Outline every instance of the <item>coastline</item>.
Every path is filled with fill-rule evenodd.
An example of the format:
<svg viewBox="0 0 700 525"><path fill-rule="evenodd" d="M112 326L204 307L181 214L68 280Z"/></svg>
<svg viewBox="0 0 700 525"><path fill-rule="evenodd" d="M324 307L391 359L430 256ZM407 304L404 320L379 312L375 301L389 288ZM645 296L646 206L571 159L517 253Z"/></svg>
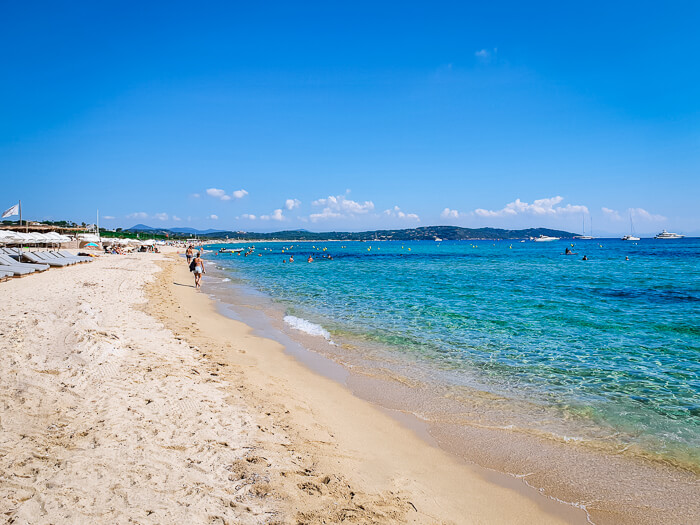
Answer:
<svg viewBox="0 0 700 525"><path fill-rule="evenodd" d="M431 445L379 407L357 397L340 383L316 373L287 353L279 342L254 335L250 326L222 315L206 293L197 293L189 284L191 277L185 266L176 259L165 263L155 283L149 286L147 311L155 316L176 334L197 347L208 358L222 364L250 406L266 407L268 424L284 434L283 440L296 457L313 466L317 476L302 478L324 491L320 482L329 477L343 479L354 494L363 493L375 502L374 508L385 508L390 499L395 509L391 515L366 515L361 521L428 523L587 523L584 510L543 497L517 479L463 462L444 451ZM330 509L312 498L303 502L298 499L299 486L306 486L305 482L290 482L289 474L279 477L289 514L303 507L320 517Z"/></svg>
<svg viewBox="0 0 700 525"><path fill-rule="evenodd" d="M587 523L586 507L593 523L684 522L661 507L646 506L633 497L614 508L601 506L599 501L587 498L580 509L557 499L532 478L503 474L499 466L461 455L434 426L419 420L379 389L322 355L285 346L258 329L223 315L217 300L192 288L192 276L177 253L103 256L88 264L59 269L1 284L7 300L0 312L0 407L0 513L14 523L59 522L113 523L118 521L207 523L213 520L242 523ZM511 457L522 441L502 432L511 448L503 448L489 433L456 434L496 460ZM545 485L581 492L582 482L570 473L555 471ZM587 461L571 444L561 443L561 451L570 452L572 463ZM668 489L653 478L644 481L662 499ZM398 389L395 401L410 392Z"/></svg>
<svg viewBox="0 0 700 525"><path fill-rule="evenodd" d="M423 386L401 373L396 374L377 363L366 367L361 358L352 360L352 350L329 345L319 337L300 335L292 330L294 339L310 350L307 354L319 354L344 370L346 376L335 375L353 394L380 407L424 438L468 463L513 476L530 491L586 509L594 523L685 523L694 521L700 513L695 495L699 487L697 474L644 451L607 443L555 435L537 429L537 420L530 421L526 428L515 427L507 421L502 425L485 421L483 412L490 406L506 415L522 415L512 399L504 399L472 389L464 389L463 399L455 399L455 391L430 392L430 398L420 391ZM256 327L256 333L280 340L274 333L283 331L290 335L281 318L282 314L247 293L247 287L225 282L226 287L238 290L221 294L222 286L213 286L218 279L214 276L205 291L212 293L220 311ZM318 373L330 377L327 367L314 367ZM227 273L215 271L214 275L226 277Z"/></svg>

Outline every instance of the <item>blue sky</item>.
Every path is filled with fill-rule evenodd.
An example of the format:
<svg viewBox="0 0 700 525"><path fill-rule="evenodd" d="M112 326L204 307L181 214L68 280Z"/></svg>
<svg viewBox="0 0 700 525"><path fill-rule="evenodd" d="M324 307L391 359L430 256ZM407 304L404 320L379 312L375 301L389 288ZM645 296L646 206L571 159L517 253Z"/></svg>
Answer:
<svg viewBox="0 0 700 525"><path fill-rule="evenodd" d="M5 2L0 5L0 193L2 210L22 198L26 218L93 221L99 207L101 225L129 227L133 224L268 231L292 228L353 230L443 224L506 227L548 226L580 231L583 215L590 215L597 232L626 232L632 214L638 233L667 229L700 234L700 4L696 2L549 2L293 3L175 2L152 3L96 2Z"/></svg>

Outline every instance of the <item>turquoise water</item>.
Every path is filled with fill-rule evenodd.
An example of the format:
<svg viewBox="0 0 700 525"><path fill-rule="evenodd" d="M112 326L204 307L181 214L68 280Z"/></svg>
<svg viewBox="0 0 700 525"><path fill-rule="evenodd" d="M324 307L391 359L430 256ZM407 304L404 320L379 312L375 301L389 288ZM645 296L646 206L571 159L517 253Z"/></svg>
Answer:
<svg viewBox="0 0 700 525"><path fill-rule="evenodd" d="M700 239L644 240L635 243L607 240L574 241L575 256L562 255L568 241L545 243L499 241L445 242L372 242L260 243L248 258L231 254L207 255L237 281L244 282L274 299L288 314L314 322L329 331L332 338L381 345L397 357L405 356L433 373L434 380L470 386L500 395L556 409L562 413L585 417L596 424L620 433L621 439L641 446L647 450L700 466ZM296 260L293 264L281 262L292 254ZM312 264L305 262L309 253L317 258Z"/></svg>

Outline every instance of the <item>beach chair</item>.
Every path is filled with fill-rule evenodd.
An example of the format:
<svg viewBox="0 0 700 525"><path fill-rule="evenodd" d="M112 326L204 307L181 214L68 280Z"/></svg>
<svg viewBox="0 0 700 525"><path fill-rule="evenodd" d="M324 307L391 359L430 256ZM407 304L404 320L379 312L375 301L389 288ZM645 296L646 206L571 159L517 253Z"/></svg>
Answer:
<svg viewBox="0 0 700 525"><path fill-rule="evenodd" d="M8 280L14 276L14 273L0 269L0 282L3 282Z"/></svg>
<svg viewBox="0 0 700 525"><path fill-rule="evenodd" d="M79 261L80 262L90 262L94 259L92 257L88 257L84 256L74 255L69 252L65 250L57 250L53 252L51 252L61 256L70 259L75 259Z"/></svg>
<svg viewBox="0 0 700 525"><path fill-rule="evenodd" d="M0 270L8 272L12 272L16 276L22 276L30 274L35 272L36 270L32 268L20 266L20 263L16 263L12 265L6 264L0 262Z"/></svg>
<svg viewBox="0 0 700 525"><path fill-rule="evenodd" d="M76 262L66 259L60 260L53 258L46 259L38 254L43 252L23 252L22 257L27 259L33 263L40 264L49 264L50 266L63 267L68 266Z"/></svg>
<svg viewBox="0 0 700 525"><path fill-rule="evenodd" d="M61 256L53 252L47 251L37 252L37 253L46 260L51 260L68 261L72 264L76 264L80 262L77 258L72 257L70 258Z"/></svg>
<svg viewBox="0 0 700 525"><path fill-rule="evenodd" d="M18 262L10 256L5 254L0 254L0 267L5 266L16 266L22 268L30 268L40 272L47 270L51 267L47 264L26 263Z"/></svg>

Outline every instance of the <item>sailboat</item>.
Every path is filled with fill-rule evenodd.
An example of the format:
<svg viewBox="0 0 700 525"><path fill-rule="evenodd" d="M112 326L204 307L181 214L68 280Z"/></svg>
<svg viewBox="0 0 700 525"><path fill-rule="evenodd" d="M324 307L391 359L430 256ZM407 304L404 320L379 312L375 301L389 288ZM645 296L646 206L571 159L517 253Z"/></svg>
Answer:
<svg viewBox="0 0 700 525"><path fill-rule="evenodd" d="M592 216L591 219L591 226L590 231L591 235L585 235L585 213L582 217L582 235L573 237L582 240L588 240L595 239L592 235Z"/></svg>
<svg viewBox="0 0 700 525"><path fill-rule="evenodd" d="M626 241L638 241L641 239L635 235L635 232L632 220L632 217L630 213L630 234L628 235L623 236L621 240Z"/></svg>

